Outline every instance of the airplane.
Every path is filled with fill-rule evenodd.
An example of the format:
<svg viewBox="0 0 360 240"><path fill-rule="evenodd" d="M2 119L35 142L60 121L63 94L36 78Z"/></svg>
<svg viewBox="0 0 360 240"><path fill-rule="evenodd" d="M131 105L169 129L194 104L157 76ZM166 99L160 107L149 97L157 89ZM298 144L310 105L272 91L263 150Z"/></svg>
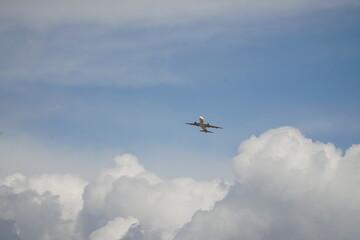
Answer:
<svg viewBox="0 0 360 240"><path fill-rule="evenodd" d="M222 129L222 127L215 126L208 124L210 123L205 123L205 121L204 117L200 116L199 119L199 123L196 122L192 123L185 123L189 125L197 126L201 127L201 130L199 131L206 133L214 133L211 131L207 130L207 128L215 128Z"/></svg>

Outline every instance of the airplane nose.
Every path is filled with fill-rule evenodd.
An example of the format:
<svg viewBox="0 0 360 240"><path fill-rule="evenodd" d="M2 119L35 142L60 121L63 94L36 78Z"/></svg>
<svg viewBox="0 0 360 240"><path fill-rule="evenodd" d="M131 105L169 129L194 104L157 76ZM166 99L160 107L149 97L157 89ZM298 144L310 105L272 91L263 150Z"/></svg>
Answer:
<svg viewBox="0 0 360 240"><path fill-rule="evenodd" d="M199 118L203 120L204 120L204 117L200 116Z"/></svg>

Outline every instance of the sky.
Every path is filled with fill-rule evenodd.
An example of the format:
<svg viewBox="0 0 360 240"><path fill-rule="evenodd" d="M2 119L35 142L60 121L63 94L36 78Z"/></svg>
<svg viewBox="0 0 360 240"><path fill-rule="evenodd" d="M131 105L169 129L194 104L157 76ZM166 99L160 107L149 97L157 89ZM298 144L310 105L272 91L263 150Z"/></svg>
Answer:
<svg viewBox="0 0 360 240"><path fill-rule="evenodd" d="M360 145L360 3L355 0L330 0L296 1L284 0L162 1L86 1L2 0L0 7L0 198L11 207L0 206L0 228L7 239L66 239L179 239L260 239L314 239L319 236L324 239L358 239L360 234L355 225L359 222L360 196L353 193L359 183ZM200 133L198 128L184 123L197 121L201 115L211 124L224 127L211 134ZM40 229L26 224L35 217L49 224ZM334 198L322 208L317 205L329 197ZM228 223L221 227L215 220L224 218ZM290 213L279 213L285 207ZM23 214L22 208L33 209ZM333 222L329 222L332 216L339 217ZM54 213L47 217L45 211ZM338 190L342 197L335 197ZM239 223L248 227L238 228Z"/></svg>

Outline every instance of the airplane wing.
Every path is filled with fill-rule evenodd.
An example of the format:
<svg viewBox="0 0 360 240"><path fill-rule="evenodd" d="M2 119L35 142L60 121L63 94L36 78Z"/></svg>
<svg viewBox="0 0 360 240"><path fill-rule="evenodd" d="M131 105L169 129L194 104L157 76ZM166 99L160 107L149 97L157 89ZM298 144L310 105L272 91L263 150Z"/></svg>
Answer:
<svg viewBox="0 0 360 240"><path fill-rule="evenodd" d="M207 123L206 125L205 123L205 127L208 128L215 128L222 129L222 127L214 126Z"/></svg>
<svg viewBox="0 0 360 240"><path fill-rule="evenodd" d="M195 122L193 123L185 123L189 125L199 126L199 123Z"/></svg>

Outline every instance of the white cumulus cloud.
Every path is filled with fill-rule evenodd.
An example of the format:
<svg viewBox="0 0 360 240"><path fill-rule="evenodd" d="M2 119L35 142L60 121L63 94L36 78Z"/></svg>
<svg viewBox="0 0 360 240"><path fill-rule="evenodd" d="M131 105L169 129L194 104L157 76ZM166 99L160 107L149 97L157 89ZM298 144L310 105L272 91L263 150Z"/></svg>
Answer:
<svg viewBox="0 0 360 240"><path fill-rule="evenodd" d="M237 180L224 200L220 202L210 211L204 211L196 213L191 222L181 229L175 239L300 239L358 239L360 235L359 225L360 221L360 193L357 189L360 183L360 145L354 145L344 154L332 144L328 143L316 142L304 137L299 130L289 127L284 127L267 131L258 137L253 136L248 140L241 144L238 156L234 158L233 167Z"/></svg>
<svg viewBox="0 0 360 240"><path fill-rule="evenodd" d="M344 239L355 240L360 238L360 194L358 190L360 183L360 145L353 145L344 153L330 143L315 142L307 138L297 129L290 127L282 127L268 131L258 136L253 136L239 146L239 154L233 159L233 169L236 176L235 183L230 187L220 180L200 181L187 177L166 180L147 170L140 164L135 156L127 154L115 158L113 167L101 170L93 180L87 183L76 175L64 174L42 174L28 177L18 173L0 180L0 238L5 240L20 239L38 240L49 239L93 240L102 239L143 240L169 240L214 239L233 240L237 239L260 240L276 240L280 239L309 240L320 239L333 240Z"/></svg>
<svg viewBox="0 0 360 240"><path fill-rule="evenodd" d="M135 156L130 154L126 154L119 157L115 158L116 167L102 170L96 179L87 186L84 193L84 207L81 217L84 236L88 235L92 229L100 227L104 222L108 222L117 217L133 217L139 220L139 222L144 230L144 234L154 235L159 239L168 239L179 228L184 224L189 221L194 213L199 210L208 210L212 208L215 202L220 200L226 195L228 187L221 180L215 180L208 182L200 182L196 181L191 178L180 178L168 180L161 179L154 174L145 170L138 162Z"/></svg>
<svg viewBox="0 0 360 240"><path fill-rule="evenodd" d="M62 175L58 174L46 174L27 177L19 173L17 173L0 180L0 219L9 221L14 221L14 227L17 231L18 236L22 239L76 239L76 224L78 213L82 209L83 205L82 195L86 182L76 175L66 174Z"/></svg>
<svg viewBox="0 0 360 240"><path fill-rule="evenodd" d="M79 211L82 209L83 205L82 194L85 187L87 183L82 179L78 176L70 174L47 174L37 175L28 178L23 175L19 173L17 173L7 177L0 181L0 185L5 186L11 187L12 191L16 194L28 191L33 191L39 194L51 193L50 194L58 197L59 204L62 206L62 216L64 219L75 220Z"/></svg>
<svg viewBox="0 0 360 240"><path fill-rule="evenodd" d="M115 167L101 170L92 182L88 183L76 175L68 174L44 174L28 177L20 173L13 174L0 180L0 228L9 239L75 239L139 239L143 237L147 239L171 239L178 229L191 220L192 215L199 210L210 210L216 202L224 198L228 190L228 185L220 180L198 182L191 178L180 178L165 180L146 170L138 161L136 157L130 154L125 154L114 159Z"/></svg>

